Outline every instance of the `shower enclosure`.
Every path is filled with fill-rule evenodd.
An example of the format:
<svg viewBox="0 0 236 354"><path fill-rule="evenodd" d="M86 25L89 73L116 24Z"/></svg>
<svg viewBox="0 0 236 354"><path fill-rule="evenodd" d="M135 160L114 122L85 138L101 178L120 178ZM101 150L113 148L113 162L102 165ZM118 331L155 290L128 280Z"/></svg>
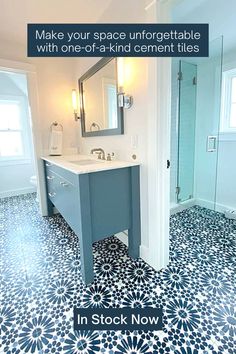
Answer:
<svg viewBox="0 0 236 354"><path fill-rule="evenodd" d="M176 194L177 202L180 203L193 198L194 190L194 168L195 146L195 136L196 114L196 95L197 73L197 66L188 62L180 61L179 66L178 78L179 84L179 98L178 121L178 150L177 181Z"/></svg>
<svg viewBox="0 0 236 354"><path fill-rule="evenodd" d="M176 208L185 206L198 205L215 210L216 204L218 148L219 144L218 140L221 102L222 51L222 37L220 37L210 43L210 56L207 58L187 58L183 60L173 61L172 69L172 99L171 152L172 167L171 174L171 205Z"/></svg>

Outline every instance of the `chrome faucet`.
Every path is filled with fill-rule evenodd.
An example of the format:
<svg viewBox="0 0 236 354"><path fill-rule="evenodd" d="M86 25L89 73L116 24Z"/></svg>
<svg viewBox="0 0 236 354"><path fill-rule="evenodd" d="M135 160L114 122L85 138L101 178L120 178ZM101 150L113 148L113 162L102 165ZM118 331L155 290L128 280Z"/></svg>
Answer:
<svg viewBox="0 0 236 354"><path fill-rule="evenodd" d="M94 153L98 153L98 159L106 160L105 159L105 151L101 148L93 148L95 149L91 149L90 153L92 154Z"/></svg>

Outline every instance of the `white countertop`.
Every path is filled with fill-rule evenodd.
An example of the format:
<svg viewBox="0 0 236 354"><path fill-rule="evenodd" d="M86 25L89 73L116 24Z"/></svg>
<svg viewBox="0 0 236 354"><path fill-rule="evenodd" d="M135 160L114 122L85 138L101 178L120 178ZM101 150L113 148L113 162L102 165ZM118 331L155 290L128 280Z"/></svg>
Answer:
<svg viewBox="0 0 236 354"><path fill-rule="evenodd" d="M48 162L58 166L72 172L76 174L80 174L91 173L101 171L116 169L129 167L141 165L137 162L131 162L115 160L109 161L102 160L98 160L96 156L92 155L65 155L63 156L43 156L42 159ZM77 161L83 161L86 162L82 165L74 163ZM95 161L95 163L91 163L85 164L89 160Z"/></svg>

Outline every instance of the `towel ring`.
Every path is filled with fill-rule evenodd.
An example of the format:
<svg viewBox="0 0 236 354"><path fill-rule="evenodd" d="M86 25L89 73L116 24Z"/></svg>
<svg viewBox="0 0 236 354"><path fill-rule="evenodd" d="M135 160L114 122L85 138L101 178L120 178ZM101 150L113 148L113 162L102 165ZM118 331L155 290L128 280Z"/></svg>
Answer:
<svg viewBox="0 0 236 354"><path fill-rule="evenodd" d="M56 121L55 121L51 124L50 129L52 131L54 130L63 131L63 127L62 124L61 124ZM57 127L60 129L53 129L53 127Z"/></svg>
<svg viewBox="0 0 236 354"><path fill-rule="evenodd" d="M93 122L90 127L90 131L93 131L92 128L97 128L98 132L100 129L100 128L99 124L95 123L96 122Z"/></svg>

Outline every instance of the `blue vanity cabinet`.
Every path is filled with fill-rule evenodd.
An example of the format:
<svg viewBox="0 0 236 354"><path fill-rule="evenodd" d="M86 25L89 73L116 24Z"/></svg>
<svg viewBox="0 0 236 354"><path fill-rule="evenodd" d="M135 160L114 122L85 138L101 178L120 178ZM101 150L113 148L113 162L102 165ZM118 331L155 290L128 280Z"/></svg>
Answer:
<svg viewBox="0 0 236 354"><path fill-rule="evenodd" d="M86 284L90 284L93 280L93 266L92 243L122 231L128 230L129 255L134 258L139 257L140 235L140 196L139 173L139 166L134 166L81 174L71 172L64 168L52 164L45 161L45 172L47 191L48 215L53 215L53 204L65 219L69 225L79 238L81 258L81 269L83 278Z"/></svg>
<svg viewBox="0 0 236 354"><path fill-rule="evenodd" d="M48 210L48 214L51 215L53 214L53 204L65 219L71 228L78 234L80 230L78 222L78 216L80 213L79 192L77 175L70 172L57 166L46 162L45 167L47 186Z"/></svg>

